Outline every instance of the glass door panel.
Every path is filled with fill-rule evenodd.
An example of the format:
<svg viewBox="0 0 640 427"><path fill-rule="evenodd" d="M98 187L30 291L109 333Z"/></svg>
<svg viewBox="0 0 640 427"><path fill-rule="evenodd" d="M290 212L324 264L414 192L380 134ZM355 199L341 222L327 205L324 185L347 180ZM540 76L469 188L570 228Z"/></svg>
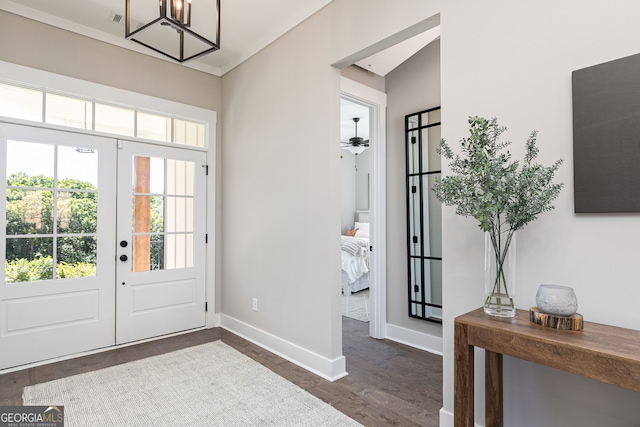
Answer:
<svg viewBox="0 0 640 427"><path fill-rule="evenodd" d="M121 343L202 326L205 320L204 299L205 220L206 216L205 196L206 182L206 152L122 141L119 156L120 173L118 187L119 206L118 219L118 239L120 243L118 270L117 342Z"/></svg>
<svg viewBox="0 0 640 427"><path fill-rule="evenodd" d="M0 173L6 182L0 187L5 201L5 207L0 214L6 220L1 235L5 264L0 285L0 340L1 348L12 348L11 352L0 352L0 369L111 345L115 342L114 292L115 268L114 252L115 230L115 196L116 144L112 139L0 123L0 138L2 142Z"/></svg>

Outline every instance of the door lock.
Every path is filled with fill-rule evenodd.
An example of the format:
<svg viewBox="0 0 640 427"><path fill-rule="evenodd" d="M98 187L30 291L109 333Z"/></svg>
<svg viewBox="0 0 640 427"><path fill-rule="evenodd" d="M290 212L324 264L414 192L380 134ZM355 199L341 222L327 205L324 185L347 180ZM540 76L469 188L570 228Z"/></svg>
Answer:
<svg viewBox="0 0 640 427"><path fill-rule="evenodd" d="M125 240L124 240L120 242L120 246L124 248L128 246L128 242Z"/></svg>
<svg viewBox="0 0 640 427"><path fill-rule="evenodd" d="M128 258L126 254L122 254L119 258L120 258L120 260L124 262L128 260Z"/></svg>

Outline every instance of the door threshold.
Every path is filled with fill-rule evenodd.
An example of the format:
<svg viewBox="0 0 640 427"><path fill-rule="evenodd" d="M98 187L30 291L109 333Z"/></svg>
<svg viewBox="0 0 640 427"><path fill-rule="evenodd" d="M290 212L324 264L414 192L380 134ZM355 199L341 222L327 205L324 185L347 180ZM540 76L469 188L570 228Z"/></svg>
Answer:
<svg viewBox="0 0 640 427"><path fill-rule="evenodd" d="M149 338L111 346L104 347L96 349L54 358L8 368L0 369L0 375L54 363L82 357L136 345L182 335L207 329L206 326L186 330L164 335Z"/></svg>

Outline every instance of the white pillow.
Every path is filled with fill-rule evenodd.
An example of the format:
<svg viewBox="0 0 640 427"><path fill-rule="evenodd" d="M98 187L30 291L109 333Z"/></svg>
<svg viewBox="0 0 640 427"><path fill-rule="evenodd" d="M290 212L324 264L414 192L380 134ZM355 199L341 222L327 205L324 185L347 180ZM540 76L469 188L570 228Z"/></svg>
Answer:
<svg viewBox="0 0 640 427"><path fill-rule="evenodd" d="M358 237L369 238L369 223L359 222L355 222L354 228L358 229L356 233L355 237Z"/></svg>

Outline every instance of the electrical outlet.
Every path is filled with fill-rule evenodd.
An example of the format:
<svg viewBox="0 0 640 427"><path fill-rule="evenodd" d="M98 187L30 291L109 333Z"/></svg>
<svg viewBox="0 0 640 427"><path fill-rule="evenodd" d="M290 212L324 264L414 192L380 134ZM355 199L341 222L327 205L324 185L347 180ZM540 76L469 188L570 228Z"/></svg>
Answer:
<svg viewBox="0 0 640 427"><path fill-rule="evenodd" d="M258 311L258 300L257 298L253 298L252 307L253 311Z"/></svg>

